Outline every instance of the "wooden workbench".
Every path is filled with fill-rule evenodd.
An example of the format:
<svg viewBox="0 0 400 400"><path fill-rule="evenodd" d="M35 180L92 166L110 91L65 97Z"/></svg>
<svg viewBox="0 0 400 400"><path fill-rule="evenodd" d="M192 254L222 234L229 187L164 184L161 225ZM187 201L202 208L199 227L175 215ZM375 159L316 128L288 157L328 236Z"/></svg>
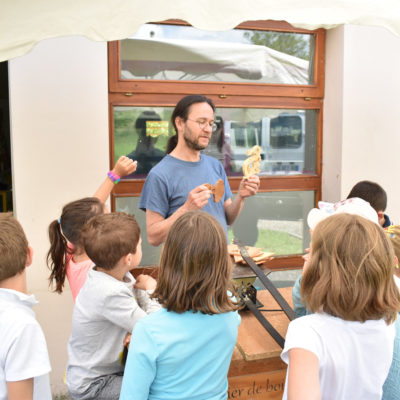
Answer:
<svg viewBox="0 0 400 400"><path fill-rule="evenodd" d="M282 398L286 373L286 365L280 358L281 348L263 327L250 311L245 311L241 313L242 320L228 375L229 384L228 393L228 399L253 400L276 400ZM285 337L289 321L284 312L274 312L263 313L268 320L281 335ZM280 308L267 290L258 291L258 298L263 305L262 309L276 309ZM292 287L280 289L279 290L292 307L291 291Z"/></svg>

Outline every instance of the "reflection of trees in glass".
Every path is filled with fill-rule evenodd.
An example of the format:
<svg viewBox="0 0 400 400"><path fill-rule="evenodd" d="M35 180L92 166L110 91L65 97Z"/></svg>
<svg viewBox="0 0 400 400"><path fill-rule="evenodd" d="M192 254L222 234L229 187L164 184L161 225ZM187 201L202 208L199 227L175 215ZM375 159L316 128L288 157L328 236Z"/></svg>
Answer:
<svg viewBox="0 0 400 400"><path fill-rule="evenodd" d="M142 112L149 109L142 107L114 107L114 149L115 159L119 159L119 156L129 154L137 145L138 137L138 133L135 125L138 118ZM154 109L160 116L162 120L169 121L172 111L169 107L164 109ZM155 147L164 152L165 150L168 137L162 135L157 141ZM173 130L171 126L169 130ZM171 136L173 133L169 132Z"/></svg>
<svg viewBox="0 0 400 400"><path fill-rule="evenodd" d="M257 45L262 45L283 53L285 53L302 59L309 60L310 58L310 54L309 35L280 32L246 31L243 36L248 39L253 43Z"/></svg>

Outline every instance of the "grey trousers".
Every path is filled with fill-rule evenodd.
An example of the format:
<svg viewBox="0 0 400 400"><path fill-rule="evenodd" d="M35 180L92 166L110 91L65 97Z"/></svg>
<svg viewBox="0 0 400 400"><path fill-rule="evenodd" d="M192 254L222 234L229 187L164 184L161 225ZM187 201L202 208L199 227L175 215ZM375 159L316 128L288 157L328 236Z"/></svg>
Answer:
<svg viewBox="0 0 400 400"><path fill-rule="evenodd" d="M122 383L123 376L121 372L121 374L116 374L103 376L98 378L92 382L88 389L84 393L78 394L74 393L70 393L71 398L74 400L117 400L119 399Z"/></svg>

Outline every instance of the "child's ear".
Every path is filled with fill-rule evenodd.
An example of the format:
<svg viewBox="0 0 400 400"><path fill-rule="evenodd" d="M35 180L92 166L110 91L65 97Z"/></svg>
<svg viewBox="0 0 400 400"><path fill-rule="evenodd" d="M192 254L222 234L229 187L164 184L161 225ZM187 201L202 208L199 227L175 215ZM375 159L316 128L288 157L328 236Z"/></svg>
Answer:
<svg viewBox="0 0 400 400"><path fill-rule="evenodd" d="M31 265L33 261L33 256L34 252L32 247L29 245L28 244L27 253L26 262L25 266L27 267Z"/></svg>
<svg viewBox="0 0 400 400"><path fill-rule="evenodd" d="M126 254L128 255L123 256L123 261L125 265L131 266L132 260L132 254L130 253Z"/></svg>
<svg viewBox="0 0 400 400"><path fill-rule="evenodd" d="M398 258L395 254L394 259L394 266L395 268L399 268L399 263Z"/></svg>
<svg viewBox="0 0 400 400"><path fill-rule="evenodd" d="M385 222L384 212L383 211L379 211L377 212L378 216L378 219L380 226L383 226Z"/></svg>

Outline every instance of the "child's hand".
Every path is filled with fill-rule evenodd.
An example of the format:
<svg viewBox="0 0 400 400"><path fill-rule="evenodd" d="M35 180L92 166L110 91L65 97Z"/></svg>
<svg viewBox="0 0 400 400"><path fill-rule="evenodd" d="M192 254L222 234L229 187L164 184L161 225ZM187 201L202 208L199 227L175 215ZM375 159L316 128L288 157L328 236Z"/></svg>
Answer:
<svg viewBox="0 0 400 400"><path fill-rule="evenodd" d="M302 257L304 261L303 270L304 273L307 268L311 257L311 252L310 254L311 249L310 248L306 248L305 250L306 252Z"/></svg>
<svg viewBox="0 0 400 400"><path fill-rule="evenodd" d="M121 156L116 163L113 169L113 172L118 175L122 177L130 174L136 171L137 165L137 161L134 161L130 159L131 158L125 156Z"/></svg>
<svg viewBox="0 0 400 400"><path fill-rule="evenodd" d="M136 278L136 282L134 287L137 289L148 290L154 290L156 286L156 280L149 275L141 274Z"/></svg>
<svg viewBox="0 0 400 400"><path fill-rule="evenodd" d="M125 337L123 342L123 346L129 348L129 346L131 339L131 333L128 332Z"/></svg>

